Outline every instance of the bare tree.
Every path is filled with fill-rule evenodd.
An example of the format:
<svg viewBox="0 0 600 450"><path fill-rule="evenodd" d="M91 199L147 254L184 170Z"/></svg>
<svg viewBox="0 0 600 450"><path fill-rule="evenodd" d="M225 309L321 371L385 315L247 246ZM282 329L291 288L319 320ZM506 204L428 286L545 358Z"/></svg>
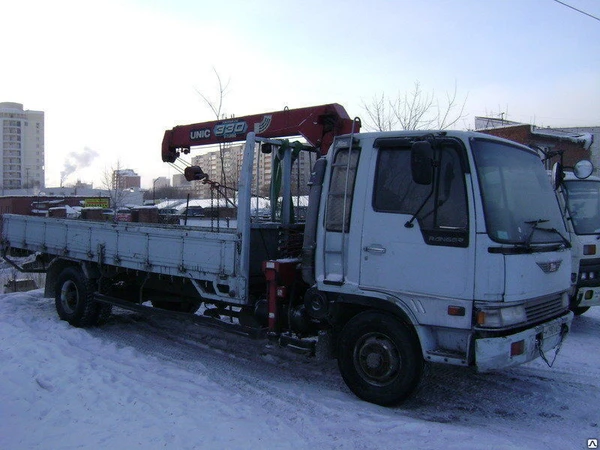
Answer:
<svg viewBox="0 0 600 450"><path fill-rule="evenodd" d="M217 70L213 66L213 70L217 79L218 85L218 90L216 99L211 99L200 91L196 90L206 104L213 113L217 120L226 118L222 111L224 101L230 81L228 79L227 83L223 83L222 79ZM219 155L221 163L221 184L227 185L227 180L225 166L225 144L221 143L219 145Z"/></svg>
<svg viewBox="0 0 600 450"><path fill-rule="evenodd" d="M224 98L227 92L227 89L229 85L229 79L225 85L217 71L213 66L213 70L217 79L218 85L218 91L216 100L211 99L207 96L198 90L196 90L206 104L211 110L215 116L216 120L223 118L222 113Z"/></svg>
<svg viewBox="0 0 600 450"><path fill-rule="evenodd" d="M369 105L363 102L362 107L367 113L369 120L366 125L370 128L376 131L390 131L395 129L398 121L394 115L389 101L386 97L384 93L379 96L374 96Z"/></svg>
<svg viewBox="0 0 600 450"><path fill-rule="evenodd" d="M101 185L103 189L107 191L110 199L110 206L114 211L114 221L117 221L117 213L118 209L124 207L129 196L129 191L121 186L120 179L122 168L121 160L117 160L114 166L110 168L105 168L101 177Z"/></svg>
<svg viewBox="0 0 600 450"><path fill-rule="evenodd" d="M442 104L436 101L437 115L437 129L446 129L452 127L460 120L465 118L467 116L464 112L468 96L467 94L461 102L457 97L457 85L455 81L453 92L446 92L446 101Z"/></svg>
<svg viewBox="0 0 600 450"><path fill-rule="evenodd" d="M367 127L377 131L389 131L397 128L407 130L432 129L446 129L452 126L465 117L464 111L467 97L461 102L457 96L457 88L456 83L452 92L447 92L444 101L440 101L435 95L434 91L427 93L422 90L420 83L416 80L413 91L399 92L395 99L390 99L383 93L379 96L374 96L370 103L363 102L362 107L367 113L369 119Z"/></svg>

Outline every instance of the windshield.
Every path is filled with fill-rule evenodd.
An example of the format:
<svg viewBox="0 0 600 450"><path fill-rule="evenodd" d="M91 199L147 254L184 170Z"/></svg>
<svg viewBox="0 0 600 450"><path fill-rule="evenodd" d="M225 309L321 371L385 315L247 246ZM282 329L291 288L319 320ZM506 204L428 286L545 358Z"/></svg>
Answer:
<svg viewBox="0 0 600 450"><path fill-rule="evenodd" d="M575 233L579 235L586 234L596 234L600 233L600 181L584 180L575 180L571 181L565 181L565 197L567 206L572 222Z"/></svg>
<svg viewBox="0 0 600 450"><path fill-rule="evenodd" d="M566 231L558 203L545 170L537 154L524 148L486 139L472 139L471 142L481 190L487 231L488 235L495 241L522 245L563 242Z"/></svg>

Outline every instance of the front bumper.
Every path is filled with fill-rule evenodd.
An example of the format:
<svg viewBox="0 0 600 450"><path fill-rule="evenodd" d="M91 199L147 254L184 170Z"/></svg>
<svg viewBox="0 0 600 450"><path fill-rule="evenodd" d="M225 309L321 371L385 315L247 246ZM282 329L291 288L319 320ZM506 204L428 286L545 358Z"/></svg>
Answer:
<svg viewBox="0 0 600 450"><path fill-rule="evenodd" d="M577 307L581 307L600 306L600 287L578 287L575 297Z"/></svg>
<svg viewBox="0 0 600 450"><path fill-rule="evenodd" d="M475 340L475 366L479 372L483 372L511 367L525 363L539 357L540 353L536 341L540 342L542 351L546 353L559 346L570 329L574 314L569 312L558 318L514 334L500 337L480 338ZM514 343L517 347L520 341L523 341L523 353L516 355L511 355L511 348Z"/></svg>

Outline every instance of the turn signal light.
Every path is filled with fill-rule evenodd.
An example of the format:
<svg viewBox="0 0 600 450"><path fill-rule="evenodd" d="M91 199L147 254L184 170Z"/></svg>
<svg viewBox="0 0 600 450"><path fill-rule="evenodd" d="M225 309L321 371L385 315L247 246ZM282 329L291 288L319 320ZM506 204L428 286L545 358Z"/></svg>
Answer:
<svg viewBox="0 0 600 450"><path fill-rule="evenodd" d="M477 323L478 325L482 325L485 324L485 312L483 311L478 311L477 316Z"/></svg>
<svg viewBox="0 0 600 450"><path fill-rule="evenodd" d="M586 255L595 255L596 253L596 245L594 244L583 245L583 254Z"/></svg>
<svg viewBox="0 0 600 450"><path fill-rule="evenodd" d="M466 311L464 307L458 306L448 306L448 315L455 316L465 316Z"/></svg>
<svg viewBox="0 0 600 450"><path fill-rule="evenodd" d="M524 340L519 340L521 341L513 342L511 345L511 350L510 355L512 356L516 356L520 355L524 353L525 347Z"/></svg>

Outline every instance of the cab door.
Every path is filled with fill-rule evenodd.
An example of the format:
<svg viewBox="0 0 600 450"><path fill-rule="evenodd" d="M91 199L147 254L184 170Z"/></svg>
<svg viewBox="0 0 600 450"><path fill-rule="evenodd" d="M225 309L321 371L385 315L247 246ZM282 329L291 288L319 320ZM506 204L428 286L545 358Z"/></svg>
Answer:
<svg viewBox="0 0 600 450"><path fill-rule="evenodd" d="M474 285L474 244L470 231L468 192L467 188L468 166L461 145L456 141L449 139L443 142L438 142L434 148L434 166L432 183L426 185L414 183L411 171L411 146L396 140L375 140L376 154L371 166L371 189L365 197L360 266L360 288L406 295L413 299L424 298L472 300ZM446 301L439 305L441 314L446 308Z"/></svg>

